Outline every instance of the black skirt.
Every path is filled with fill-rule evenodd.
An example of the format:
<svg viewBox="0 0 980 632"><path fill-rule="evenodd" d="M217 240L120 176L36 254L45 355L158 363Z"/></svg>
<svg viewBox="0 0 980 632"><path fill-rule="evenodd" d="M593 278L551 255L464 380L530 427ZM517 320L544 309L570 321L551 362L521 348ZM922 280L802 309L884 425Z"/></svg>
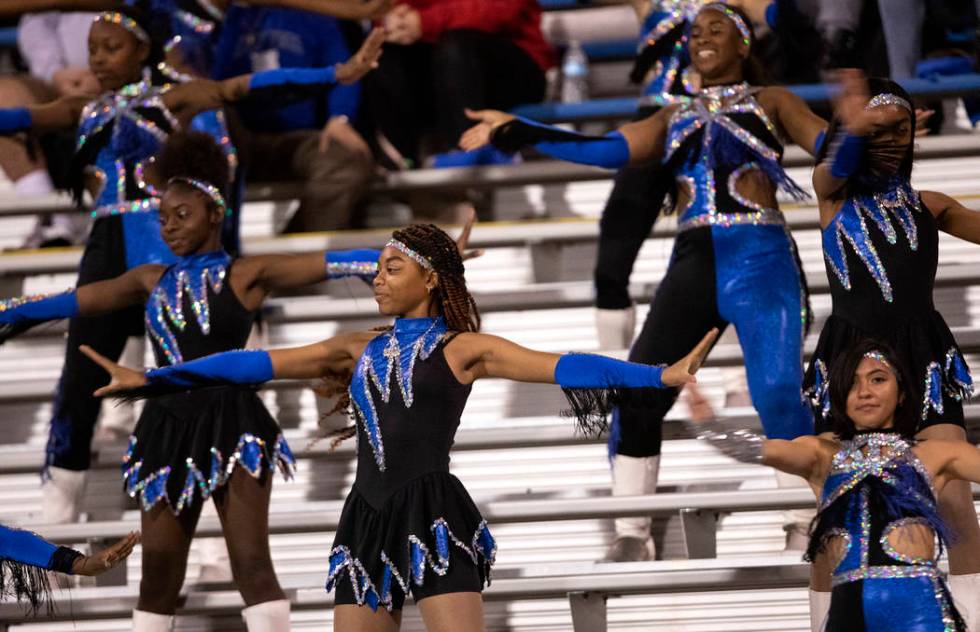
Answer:
<svg viewBox="0 0 980 632"><path fill-rule="evenodd" d="M130 441L129 448L123 459L124 488L131 497L139 496L143 509L147 510L164 501L176 515L185 508L208 498L212 493L227 482L238 465L257 479L268 469L279 468L286 479L291 478L295 460L277 424L252 388L224 386L156 397L148 400Z"/></svg>
<svg viewBox="0 0 980 632"><path fill-rule="evenodd" d="M477 566L489 585L490 571L495 559L496 544L478 509L459 480L447 472L431 472L411 481L387 498L382 506L374 507L354 488L345 501L331 554L326 589L330 592L339 581L350 581L358 605L366 604L375 609L380 605L390 610L393 604L401 602L413 587L422 587L431 572L442 577L448 572L455 556L464 555Z"/></svg>
<svg viewBox="0 0 980 632"><path fill-rule="evenodd" d="M912 373L913 384L909 386L913 391L920 418L920 429L933 425L948 423L964 426L963 401L973 395L972 377L954 337L941 315L933 310L913 317L895 327L872 329L865 329L842 317L831 315L824 324L813 357L805 374L803 388L813 407L817 433L830 431L828 377L830 369L837 358L866 337L888 344Z"/></svg>

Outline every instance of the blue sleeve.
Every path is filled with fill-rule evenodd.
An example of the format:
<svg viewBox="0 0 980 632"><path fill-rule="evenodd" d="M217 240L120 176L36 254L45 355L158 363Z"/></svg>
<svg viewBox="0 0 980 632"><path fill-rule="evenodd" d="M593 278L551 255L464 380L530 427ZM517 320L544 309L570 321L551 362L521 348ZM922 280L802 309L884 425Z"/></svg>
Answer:
<svg viewBox="0 0 980 632"><path fill-rule="evenodd" d="M361 81L348 85L337 85L327 96L327 111L330 116L347 116L351 122L355 122L361 96ZM325 66L330 66L347 61L351 54L336 20L330 19L331 27L321 37L323 58L318 65Z"/></svg>
<svg viewBox="0 0 980 632"><path fill-rule="evenodd" d="M6 108L0 109L0 134L10 134L31 129L32 123L32 119L30 111L26 108Z"/></svg>
<svg viewBox="0 0 980 632"><path fill-rule="evenodd" d="M46 321L73 317L77 315L79 309L75 290L52 295L36 295L0 300L0 324L8 325L13 324L19 324L31 321Z"/></svg>
<svg viewBox="0 0 980 632"><path fill-rule="evenodd" d="M532 146L539 151L555 158L572 162L613 169L617 169L627 165L630 159L630 150L625 137L618 131L612 131L603 136L589 136L542 124L519 117L495 130L491 138L492 145L506 152L514 152L525 146Z"/></svg>
<svg viewBox="0 0 980 632"><path fill-rule="evenodd" d="M237 350L214 354L187 362L150 370L146 372L149 390L159 386L164 390L183 390L211 386L232 384L251 385L271 380L274 376L271 358L268 352L263 350Z"/></svg>
<svg viewBox="0 0 980 632"><path fill-rule="evenodd" d="M337 279L352 276L356 276L368 281L373 280L378 271L378 262L381 251L372 249L357 249L344 251L328 251L325 256L326 272L326 279Z"/></svg>
<svg viewBox="0 0 980 632"><path fill-rule="evenodd" d="M332 86L336 83L335 71L334 66L323 68L281 68L253 73L249 81L249 92L254 92L262 90L296 87L314 89Z"/></svg>
<svg viewBox="0 0 980 632"><path fill-rule="evenodd" d="M851 135L842 131L833 140L828 153L832 158L830 170L832 175L837 178L846 178L854 174L859 168L863 159L865 142L863 137Z"/></svg>
<svg viewBox="0 0 980 632"><path fill-rule="evenodd" d="M47 569L51 568L52 558L59 547L30 532L0 525L0 558Z"/></svg>
<svg viewBox="0 0 980 632"><path fill-rule="evenodd" d="M555 368L555 382L565 389L639 388L663 388L662 377L663 367L622 361L600 355L584 354L566 354L560 358Z"/></svg>

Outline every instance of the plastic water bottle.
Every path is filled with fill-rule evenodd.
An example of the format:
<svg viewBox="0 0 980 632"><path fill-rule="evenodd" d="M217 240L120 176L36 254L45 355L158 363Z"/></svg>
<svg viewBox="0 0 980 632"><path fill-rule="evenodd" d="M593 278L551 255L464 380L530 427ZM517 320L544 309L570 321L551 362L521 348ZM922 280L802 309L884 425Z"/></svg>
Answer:
<svg viewBox="0 0 980 632"><path fill-rule="evenodd" d="M580 43L573 39L568 47L563 60L562 71L562 79L561 102L566 103L578 103L588 100L588 59Z"/></svg>

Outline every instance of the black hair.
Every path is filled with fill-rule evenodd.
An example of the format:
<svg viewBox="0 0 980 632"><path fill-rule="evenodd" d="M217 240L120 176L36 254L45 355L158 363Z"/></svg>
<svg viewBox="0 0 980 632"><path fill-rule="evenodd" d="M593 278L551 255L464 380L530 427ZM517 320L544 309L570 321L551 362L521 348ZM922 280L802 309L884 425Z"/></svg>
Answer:
<svg viewBox="0 0 980 632"><path fill-rule="evenodd" d="M858 173L848 179L845 191L847 197L871 193L880 185L881 181L867 171L867 161L863 161ZM913 101L911 96L901 85L887 78L872 77L867 79L869 94L871 98L881 94L893 94L903 99L911 105ZM827 160L832 141L841 129L842 123L835 113L825 134L823 143L818 149L816 160L817 165ZM907 180L911 178L914 156L914 141L907 149L898 168L898 175ZM914 112L909 112L908 115L914 140L914 132L916 125Z"/></svg>
<svg viewBox="0 0 980 632"><path fill-rule="evenodd" d="M880 354L891 368L897 379L901 398L894 413L894 431L908 439L914 438L919 424L919 417L916 404L921 398L908 366L887 343L871 339L862 339L835 359L830 369L829 386L830 412L833 432L842 440L851 439L859 432L854 422L847 415L847 400L853 385L856 371L863 358L870 353Z"/></svg>
<svg viewBox="0 0 980 632"><path fill-rule="evenodd" d="M210 134L198 131L181 131L172 133L154 159L155 171L161 183L167 183L173 178L183 177L202 181L215 186L225 197L230 175L228 159Z"/></svg>

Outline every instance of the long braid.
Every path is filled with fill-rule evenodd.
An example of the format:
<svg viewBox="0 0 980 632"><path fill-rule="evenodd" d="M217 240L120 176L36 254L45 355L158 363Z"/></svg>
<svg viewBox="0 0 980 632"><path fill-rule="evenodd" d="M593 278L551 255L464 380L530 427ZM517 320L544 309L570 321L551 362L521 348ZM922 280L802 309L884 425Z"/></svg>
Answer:
<svg viewBox="0 0 980 632"><path fill-rule="evenodd" d="M480 330L481 319L474 299L467 289L463 260L454 240L442 230L433 224L415 224L394 232L393 237L421 255L432 264L433 269L438 275L438 285L436 289L437 308L445 320L449 330L459 332L475 332ZM350 409L349 387L352 376L327 376L316 390L323 397L338 396L337 403L323 418L342 410ZM352 425L329 433L325 437L331 439L331 451L345 440L356 436L356 425Z"/></svg>

